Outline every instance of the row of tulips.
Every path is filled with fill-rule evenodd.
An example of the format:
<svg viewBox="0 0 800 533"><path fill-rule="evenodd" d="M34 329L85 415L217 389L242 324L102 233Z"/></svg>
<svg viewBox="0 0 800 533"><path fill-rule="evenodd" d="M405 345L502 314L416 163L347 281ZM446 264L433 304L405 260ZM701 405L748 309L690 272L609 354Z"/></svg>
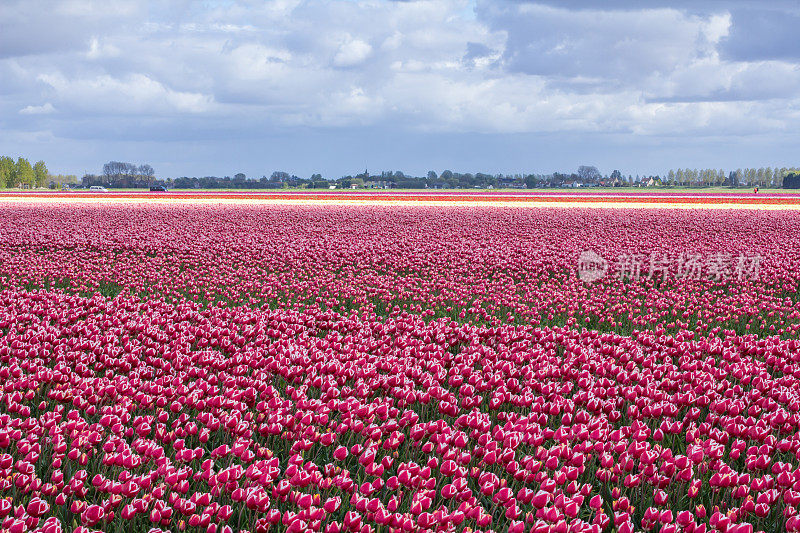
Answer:
<svg viewBox="0 0 800 533"><path fill-rule="evenodd" d="M794 212L687 210L629 210L412 207L142 206L125 208L74 206L3 207L3 231L0 243L0 285L37 290L60 290L87 295L98 291L110 298L123 289L144 298L156 294L177 302L186 299L203 304L264 305L291 311L311 307L346 314L357 311L378 318L408 314L496 326L511 323L557 327L566 326L629 334L632 330L663 328L671 335L687 329L709 335L730 330L742 335L795 337L800 327L796 273L800 268L799 244L800 216ZM594 283L583 283L577 276L578 257L589 249L609 261L609 274ZM620 280L618 260L638 257L639 280ZM738 258L761 258L756 272L751 261L737 274ZM689 264L691 258L701 259L690 271L678 272L678 266Z"/></svg>
<svg viewBox="0 0 800 533"><path fill-rule="evenodd" d="M0 296L0 392L0 484L2 527L15 531L93 528L107 530L311 530L320 531L423 530L598 531L609 530L711 531L796 530L800 503L798 341L751 336L697 337L689 331L673 337L644 330L628 336L584 330L511 325L492 327L410 316L370 321L318 311L295 312L243 307L213 307L120 295L112 300L54 293L5 291Z"/></svg>

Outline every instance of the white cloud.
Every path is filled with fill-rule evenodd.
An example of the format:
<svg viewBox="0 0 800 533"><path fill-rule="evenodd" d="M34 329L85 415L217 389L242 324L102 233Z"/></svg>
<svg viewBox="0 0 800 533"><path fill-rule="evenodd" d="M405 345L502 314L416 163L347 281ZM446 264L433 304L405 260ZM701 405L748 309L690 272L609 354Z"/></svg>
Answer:
<svg viewBox="0 0 800 533"><path fill-rule="evenodd" d="M338 67L353 67L365 61L372 52L372 48L370 44L362 40L348 38L347 41L341 44L333 60L333 64Z"/></svg>
<svg viewBox="0 0 800 533"><path fill-rule="evenodd" d="M721 39L727 37L730 33L732 21L731 14L727 12L711 15L703 24L703 31L708 41L715 44L719 43Z"/></svg>
<svg viewBox="0 0 800 533"><path fill-rule="evenodd" d="M45 104L37 106L29 105L19 110L19 114L34 115L44 115L54 113L55 109L53 105L49 102L45 103Z"/></svg>
<svg viewBox="0 0 800 533"><path fill-rule="evenodd" d="M90 0L63 0L51 6L51 10L61 15L72 17L80 17L89 16L93 17L104 16L131 16L140 8L134 0L108 0L104 1Z"/></svg>
<svg viewBox="0 0 800 533"><path fill-rule="evenodd" d="M391 51L399 49L403 43L403 35L398 31L394 31L392 34L385 38L381 45L381 49Z"/></svg>
<svg viewBox="0 0 800 533"><path fill-rule="evenodd" d="M93 37L89 43L89 49L85 56L89 59L92 60L104 58L116 57L120 55L121 51L118 47L111 44L101 43L97 37Z"/></svg>
<svg viewBox="0 0 800 533"><path fill-rule="evenodd" d="M37 78L54 90L57 100L76 110L86 113L128 114L199 113L211 110L214 101L211 97L203 94L173 90L143 74L131 74L121 79L106 75L89 78L68 78L59 72L51 74L42 74Z"/></svg>
<svg viewBox="0 0 800 533"><path fill-rule="evenodd" d="M284 75L285 71L284 65L292 59L292 54L287 50L268 47L253 43L248 43L237 47L229 53L232 76L240 80L256 80L272 78Z"/></svg>

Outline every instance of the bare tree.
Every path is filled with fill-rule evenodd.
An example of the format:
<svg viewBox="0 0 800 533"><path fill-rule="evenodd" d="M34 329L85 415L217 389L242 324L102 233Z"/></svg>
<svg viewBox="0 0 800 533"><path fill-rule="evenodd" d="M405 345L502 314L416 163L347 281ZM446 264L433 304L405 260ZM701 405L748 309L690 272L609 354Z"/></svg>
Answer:
<svg viewBox="0 0 800 533"><path fill-rule="evenodd" d="M138 172L141 177L146 180L148 188L151 186L154 178L154 170L152 166L148 164L143 164L138 167Z"/></svg>
<svg viewBox="0 0 800 533"><path fill-rule="evenodd" d="M586 182L595 181L601 178L601 174L595 166L591 166L581 165L578 170L578 175L582 181Z"/></svg>

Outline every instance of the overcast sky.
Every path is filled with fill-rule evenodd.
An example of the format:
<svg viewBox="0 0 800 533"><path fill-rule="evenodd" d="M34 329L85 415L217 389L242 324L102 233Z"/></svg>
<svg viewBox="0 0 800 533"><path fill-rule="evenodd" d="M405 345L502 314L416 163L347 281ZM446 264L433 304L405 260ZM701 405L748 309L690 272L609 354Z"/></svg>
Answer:
<svg viewBox="0 0 800 533"><path fill-rule="evenodd" d="M596 165L603 173L647 174L679 167L797 166L800 162L800 2L793 0L567 0L543 2L471 0L281 0L265 1L3 0L0 12L0 153L45 160L52 172L99 172L109 159L149 164L163 177L246 174L254 178L280 169L306 177L316 171L329 178L362 171L399 170L422 176L426 171L545 172L574 170L581 164Z"/></svg>

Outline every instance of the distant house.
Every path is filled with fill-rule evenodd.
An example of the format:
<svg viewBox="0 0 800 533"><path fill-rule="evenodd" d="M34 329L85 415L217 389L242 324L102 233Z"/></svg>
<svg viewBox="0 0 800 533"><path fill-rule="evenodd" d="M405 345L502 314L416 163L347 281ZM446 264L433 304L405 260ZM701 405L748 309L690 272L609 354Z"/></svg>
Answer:
<svg viewBox="0 0 800 533"><path fill-rule="evenodd" d="M507 188L522 189L526 188L525 182L520 179L515 178L511 177L504 176L499 178L497 183L499 188Z"/></svg>

